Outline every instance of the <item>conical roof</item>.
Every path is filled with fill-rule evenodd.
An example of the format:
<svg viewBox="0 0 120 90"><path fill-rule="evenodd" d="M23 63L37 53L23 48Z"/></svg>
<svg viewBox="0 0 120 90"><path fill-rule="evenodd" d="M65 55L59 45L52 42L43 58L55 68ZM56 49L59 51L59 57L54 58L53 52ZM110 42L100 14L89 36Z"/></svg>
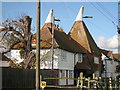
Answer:
<svg viewBox="0 0 120 90"><path fill-rule="evenodd" d="M78 53L84 53L84 51L82 47L68 35L63 31L59 31L59 29L56 25L52 25L51 17L53 17L53 10L50 10L50 11L44 25L40 31L41 33L41 37L40 35L41 41L41 48L51 48L52 46L52 26L54 27L54 46L53 44L54 48L60 48L71 52ZM36 43L36 38L34 38L34 43Z"/></svg>
<svg viewBox="0 0 120 90"><path fill-rule="evenodd" d="M90 34L88 29L84 22L81 20L77 19L77 21L76 19L69 33L69 36L77 42L83 47L84 47L86 54L88 52L89 53L93 53L97 55L100 55L100 51L98 47L92 37L91 34ZM82 15L80 15L84 13L81 11L84 11L80 9L80 10L77 17L78 19L80 16L80 19Z"/></svg>
<svg viewBox="0 0 120 90"><path fill-rule="evenodd" d="M84 9L83 5L80 9L75 21L83 21L83 15Z"/></svg>
<svg viewBox="0 0 120 90"><path fill-rule="evenodd" d="M52 8L49 12L49 13L46 19L45 23L52 23L53 14L53 10Z"/></svg>
<svg viewBox="0 0 120 90"><path fill-rule="evenodd" d="M65 32L57 30L58 29L60 28L56 28L55 30L54 28L54 48L60 48L65 50L68 51L76 53L84 53L84 51L82 47L75 41L70 37ZM52 28L50 26L50 22L49 24L45 24L41 30L41 48L51 48L52 44Z"/></svg>

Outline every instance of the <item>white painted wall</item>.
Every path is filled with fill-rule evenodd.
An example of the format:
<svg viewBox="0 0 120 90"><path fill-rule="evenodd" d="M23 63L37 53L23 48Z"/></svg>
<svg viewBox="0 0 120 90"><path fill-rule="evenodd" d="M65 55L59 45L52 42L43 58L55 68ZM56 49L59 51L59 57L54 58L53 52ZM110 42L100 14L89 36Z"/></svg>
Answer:
<svg viewBox="0 0 120 90"><path fill-rule="evenodd" d="M68 79L69 77L69 70L72 70L73 71L72 74L72 78L74 78L74 57L74 53L73 53L60 49L56 48L58 49L54 49L54 69L59 69L59 77L61 78L61 71L62 69L65 73L65 78L66 76L66 70L68 70ZM50 50L42 50L41 53L43 55L47 54L49 56L45 61L45 62L41 64L44 65L40 68L45 69L51 69L52 68L51 55ZM61 79L59 81L59 85L66 85L66 79ZM74 80L73 79L69 79L68 81L68 85L73 85L74 84ZM64 52L65 56L66 54L65 58L62 57ZM78 57L79 56L76 56L76 63L78 60L77 61Z"/></svg>
<svg viewBox="0 0 120 90"><path fill-rule="evenodd" d="M61 49L54 49L54 69L63 69L70 70L74 70L74 53L69 52ZM42 64L41 69L51 69L52 68L52 64L51 53L50 49L42 49L41 51L41 55L42 61L41 61L42 63L41 66ZM20 62L24 60L20 58L20 56L19 51L21 50L11 50L11 52L7 53L7 56L11 58L12 60L15 59L19 61ZM64 52L66 53L66 60L62 60L61 53ZM33 51L35 51L34 49Z"/></svg>
<svg viewBox="0 0 120 90"><path fill-rule="evenodd" d="M58 68L60 69L73 70L74 70L74 53L69 52L61 49L59 49L58 62ZM66 59L64 60L62 60L61 53L64 52L66 53Z"/></svg>
<svg viewBox="0 0 120 90"><path fill-rule="evenodd" d="M58 49L54 49L54 62L53 66L54 64L54 69L65 70L65 73L67 69L68 71L68 77L69 75L69 70L73 70L73 73L72 78L74 78L74 64L76 64L78 60L78 54L74 55L76 54L71 52L70 52L57 48ZM50 49L42 49L41 52L41 56L42 60L41 58L42 62L41 60L42 64L41 62L41 67L39 68L44 69L52 69L52 64L51 53ZM7 54L12 58L16 59L20 61L22 61L24 60L20 58L19 50L13 50L9 53ZM60 81L59 79L59 84L62 85L66 85L66 80L61 79ZM69 78L68 83L69 85L73 85L74 84L74 80L70 79ZM67 58L63 59L63 53L65 53L66 57ZM59 75L61 78L61 75L59 71ZM37 50L32 50L35 51ZM76 59L75 61L73 60ZM75 59L74 57L75 56Z"/></svg>
<svg viewBox="0 0 120 90"><path fill-rule="evenodd" d="M21 50L12 50L5 55L8 57L12 60L18 60L17 63L22 62L24 60L20 58L20 56L19 51Z"/></svg>
<svg viewBox="0 0 120 90"><path fill-rule="evenodd" d="M116 72L116 67L118 64L118 62L113 60L109 60L108 58L103 56L105 58L102 58L104 66L105 65L107 69L107 77L111 77L114 78L119 75L120 75L120 73L116 73L115 70ZM105 77L105 71L102 75L102 77ZM106 58L106 62L105 64L105 60ZM106 65L106 63L107 63L107 64Z"/></svg>
<svg viewBox="0 0 120 90"><path fill-rule="evenodd" d="M50 49L42 49L41 52L41 61L42 59L41 64L41 69L52 69L52 56ZM54 49L54 62L53 63L54 67L53 68L55 69L59 69L58 66L58 59L59 53L59 49Z"/></svg>

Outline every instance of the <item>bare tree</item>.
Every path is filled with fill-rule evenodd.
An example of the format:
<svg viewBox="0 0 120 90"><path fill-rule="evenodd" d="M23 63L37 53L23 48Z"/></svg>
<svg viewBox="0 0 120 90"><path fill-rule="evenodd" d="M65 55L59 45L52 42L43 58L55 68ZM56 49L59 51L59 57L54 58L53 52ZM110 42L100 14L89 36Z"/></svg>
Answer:
<svg viewBox="0 0 120 90"><path fill-rule="evenodd" d="M33 35L31 31L31 26L32 18L29 17L29 16L25 16L17 20L8 20L8 19L3 22L2 25L3 27L5 27L0 29L0 33L2 33L2 37L0 41L1 44L2 42L1 47L7 49L4 51L2 51L3 54L8 52L12 50L14 46L21 43L21 46L18 48L17 49L23 48L22 49L23 54L24 52L23 56L24 60L24 68L27 68L27 64L30 62L33 57L35 57L35 53L32 52L32 44L31 46L32 38Z"/></svg>

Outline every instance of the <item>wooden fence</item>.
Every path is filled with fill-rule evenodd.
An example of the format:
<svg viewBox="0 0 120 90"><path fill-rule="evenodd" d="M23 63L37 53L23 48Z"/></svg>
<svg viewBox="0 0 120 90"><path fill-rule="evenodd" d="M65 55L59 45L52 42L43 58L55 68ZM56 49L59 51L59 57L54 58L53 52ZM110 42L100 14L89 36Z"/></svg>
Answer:
<svg viewBox="0 0 120 90"><path fill-rule="evenodd" d="M97 89L95 88L99 89L97 88L103 89L107 89L105 88L109 89L116 88L120 88L120 78L117 78L113 79L110 77L111 78L106 78L96 77L94 73L92 78L89 78L91 77L85 78L83 75L83 73L80 73L80 77L78 79L77 87L82 88L92 88Z"/></svg>
<svg viewBox="0 0 120 90"><path fill-rule="evenodd" d="M8 68L2 68L2 88L35 88L35 70L24 69L20 69Z"/></svg>
<svg viewBox="0 0 120 90"><path fill-rule="evenodd" d="M7 68L2 68L2 88L35 88L35 75L36 77L35 73L35 69L21 69ZM49 77L53 78L52 77L56 78L57 77L55 73L58 71L56 70L40 70L41 74L42 74L43 78ZM49 85L54 85L56 84L56 80L46 80L46 81L48 85L51 84Z"/></svg>
<svg viewBox="0 0 120 90"><path fill-rule="evenodd" d="M92 79L91 77L85 78L83 74L84 73L80 73L80 76L77 78L44 78L44 80L48 80L52 79L50 80L61 79L72 79L77 80L77 85L75 86L57 86L47 85L47 87L51 87L62 88L79 88L83 89L81 88L92 89L99 89L103 90L104 88L104 90L113 89L115 88L116 90L120 90L120 78L116 78L114 79L110 78L106 78L96 77L94 73Z"/></svg>
<svg viewBox="0 0 120 90"><path fill-rule="evenodd" d="M59 78L57 74L56 76L56 72L58 75L58 70L41 70L42 75L42 79L46 81L47 85L47 87L65 88L103 88L101 89L108 88L119 88L118 90L120 89L120 78L116 78L114 79L110 78L106 78L96 77L94 73L92 79L91 77L85 78L83 74L84 73L80 73L80 76L77 78ZM2 88L35 88L35 70L31 69L32 70L28 69L20 69L6 68L2 68ZM56 82L60 79L73 79L77 81L77 85L73 86L57 86L57 83Z"/></svg>

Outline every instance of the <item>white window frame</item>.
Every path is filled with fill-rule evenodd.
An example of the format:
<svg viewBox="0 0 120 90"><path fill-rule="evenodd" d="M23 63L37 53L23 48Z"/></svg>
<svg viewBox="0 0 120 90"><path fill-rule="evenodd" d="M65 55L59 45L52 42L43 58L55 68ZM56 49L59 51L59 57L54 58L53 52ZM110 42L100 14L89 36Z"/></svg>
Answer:
<svg viewBox="0 0 120 90"><path fill-rule="evenodd" d="M66 76L66 70L60 70L60 76L61 78L65 78Z"/></svg>
<svg viewBox="0 0 120 90"><path fill-rule="evenodd" d="M78 63L82 63L83 61L83 55L82 54L78 54Z"/></svg>
<svg viewBox="0 0 120 90"><path fill-rule="evenodd" d="M73 78L73 70L69 70L69 78Z"/></svg>
<svg viewBox="0 0 120 90"><path fill-rule="evenodd" d="M94 62L95 64L99 64L99 58L98 57L94 57Z"/></svg>

